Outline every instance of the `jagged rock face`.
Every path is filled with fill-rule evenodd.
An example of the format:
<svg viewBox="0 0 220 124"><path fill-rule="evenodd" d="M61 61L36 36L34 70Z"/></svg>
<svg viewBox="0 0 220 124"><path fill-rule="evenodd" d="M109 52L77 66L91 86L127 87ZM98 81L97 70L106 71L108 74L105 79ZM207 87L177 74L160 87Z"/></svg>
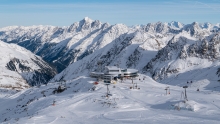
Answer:
<svg viewBox="0 0 220 124"><path fill-rule="evenodd" d="M134 52L133 51L133 55L132 53L128 58L128 61L126 62L126 66L130 68L131 67L133 66L136 67L141 56L141 53L137 47Z"/></svg>
<svg viewBox="0 0 220 124"><path fill-rule="evenodd" d="M18 72L18 73L22 75L23 78L27 81L29 85L34 86L42 84L46 84L49 80L55 76L56 72L56 71L45 62L44 62L40 59L36 57L35 59L31 58L32 62L34 62L35 65L39 67L39 69L33 69L26 64L29 64L27 60L21 60L17 58L14 58L10 60L7 64L6 68L12 71Z"/></svg>
<svg viewBox="0 0 220 124"><path fill-rule="evenodd" d="M17 45L13 44L8 44L1 41L0 42L0 70L0 87L6 88L23 89L28 88L26 87L33 86L42 84L46 84L51 78L53 78L56 73L55 69L52 68L49 64L45 62L39 57L35 55L29 51Z"/></svg>
<svg viewBox="0 0 220 124"><path fill-rule="evenodd" d="M179 35L172 38L167 45L167 46L160 50L154 58L143 68L143 72L145 73L150 72L150 73L155 80L161 80L170 76L170 75L177 74L186 70L190 68L194 68L194 67L203 65L204 63L204 66L210 65L216 61L220 58L220 50L219 52L220 44L220 33L213 35L211 35L201 40L190 36L186 34L179 34Z"/></svg>
<svg viewBox="0 0 220 124"><path fill-rule="evenodd" d="M32 71L31 68L24 65L23 64L23 63L27 63L29 62L25 61L20 62L20 60L16 58L11 59L9 62L8 62L6 67L10 70L14 71L19 72L19 73Z"/></svg>

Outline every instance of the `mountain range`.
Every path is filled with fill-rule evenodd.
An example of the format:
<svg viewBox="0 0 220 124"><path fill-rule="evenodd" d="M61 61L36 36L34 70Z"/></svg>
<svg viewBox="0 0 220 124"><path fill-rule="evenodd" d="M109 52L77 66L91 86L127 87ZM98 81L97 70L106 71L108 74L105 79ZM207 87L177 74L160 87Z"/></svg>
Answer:
<svg viewBox="0 0 220 124"><path fill-rule="evenodd" d="M10 44L13 43L25 48L35 54L54 67L59 73L50 82L57 81L64 79L68 80L84 74L87 75L91 71L96 71L99 69L96 62L101 62L102 70L105 66L112 65L116 65L122 68L136 68L142 73L150 75L155 80L162 80L184 72L189 70L189 68L203 68L204 63L207 67L216 65L214 73L218 72L218 67L219 49L219 38L220 24L215 24L205 23L201 24L196 22L189 24L183 24L179 22L161 23L163 22L149 23L145 25L127 26L123 24L119 24L111 25L107 23L103 23L98 20L93 20L87 17L82 20L74 23L70 26L66 27L46 26L29 26L31 27L15 26L6 27L0 29L0 40Z"/></svg>

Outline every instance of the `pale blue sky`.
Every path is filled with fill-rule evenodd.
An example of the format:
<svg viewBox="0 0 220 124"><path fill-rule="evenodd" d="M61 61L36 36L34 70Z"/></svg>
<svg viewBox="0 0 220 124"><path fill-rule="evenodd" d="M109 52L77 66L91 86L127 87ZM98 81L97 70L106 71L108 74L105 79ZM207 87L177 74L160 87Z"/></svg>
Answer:
<svg viewBox="0 0 220 124"><path fill-rule="evenodd" d="M41 25L68 26L75 22L82 20L86 16L94 20L99 20L102 22L109 22L110 24L123 23L129 26L139 24L146 24L150 22L159 22L157 21L165 22L178 21L184 23L191 23L195 21L201 23L205 22L216 23L220 23L220 0L92 0L38 0L0 0L0 27L15 25L24 25L22 26Z"/></svg>

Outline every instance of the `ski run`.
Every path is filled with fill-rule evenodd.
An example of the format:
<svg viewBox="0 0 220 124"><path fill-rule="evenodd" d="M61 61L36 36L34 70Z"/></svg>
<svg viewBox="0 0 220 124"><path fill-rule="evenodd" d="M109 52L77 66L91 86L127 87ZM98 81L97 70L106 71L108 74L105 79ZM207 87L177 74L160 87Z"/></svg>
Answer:
<svg viewBox="0 0 220 124"><path fill-rule="evenodd" d="M1 114L0 123L31 123L58 124L60 123L65 124L73 123L78 124L83 123L87 124L104 123L112 124L115 123L123 124L130 123L193 123L193 124L200 123L208 123L217 124L220 120L219 116L220 114L220 103L219 92L220 84L215 84L216 86L212 85L213 89L206 90L208 86L212 83L207 80L201 80L190 82L186 82L179 80L179 85L162 84L155 81L151 78L145 75L139 75L139 77L134 79L132 84L132 79L117 80L117 83L109 85L110 94L108 98L106 95L107 89L105 84L101 80L95 85L96 79L82 76L65 82L55 82L40 86L41 87L34 87L15 93L13 91L1 89L0 116ZM65 87L64 91L60 92L53 92L60 86ZM185 92L183 86L189 86L186 90L187 100L185 98Z"/></svg>

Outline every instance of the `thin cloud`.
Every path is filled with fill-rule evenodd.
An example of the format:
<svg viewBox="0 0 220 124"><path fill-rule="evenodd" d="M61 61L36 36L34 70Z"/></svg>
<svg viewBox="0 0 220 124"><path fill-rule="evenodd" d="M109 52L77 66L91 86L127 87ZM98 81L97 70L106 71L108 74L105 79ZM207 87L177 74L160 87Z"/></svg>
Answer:
<svg viewBox="0 0 220 124"><path fill-rule="evenodd" d="M196 1L195 0L196 3L206 6L206 7L211 9L217 12L220 12L220 9L219 11L220 8L217 8L214 7L208 4L202 2Z"/></svg>

